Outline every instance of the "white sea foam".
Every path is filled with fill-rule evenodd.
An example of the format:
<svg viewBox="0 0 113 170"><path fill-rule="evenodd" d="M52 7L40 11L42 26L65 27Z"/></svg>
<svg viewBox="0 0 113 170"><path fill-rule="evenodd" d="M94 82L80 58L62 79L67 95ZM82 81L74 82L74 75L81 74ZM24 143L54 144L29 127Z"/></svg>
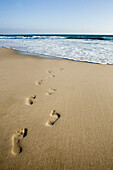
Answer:
<svg viewBox="0 0 113 170"><path fill-rule="evenodd" d="M37 54L35 55L41 54L45 55L49 57L54 56L54 57L65 58L73 60L90 62L102 64L113 64L113 41L94 40L76 39L66 39L63 37L40 37L42 38L35 36L37 37L35 37L28 39L19 37L19 39L0 39L0 46L4 47L11 48L32 54Z"/></svg>

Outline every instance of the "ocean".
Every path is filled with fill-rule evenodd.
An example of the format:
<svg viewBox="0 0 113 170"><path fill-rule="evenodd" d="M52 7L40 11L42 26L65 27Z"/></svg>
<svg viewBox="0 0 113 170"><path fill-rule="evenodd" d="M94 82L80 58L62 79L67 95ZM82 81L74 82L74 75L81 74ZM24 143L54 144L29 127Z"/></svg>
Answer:
<svg viewBox="0 0 113 170"><path fill-rule="evenodd" d="M112 65L113 63L113 35L94 35L72 34L27 34L5 35L1 34L0 37L0 47L4 47L13 49L17 50L21 53L26 54L35 55L39 57L50 58L61 58L78 61L94 63L101 64L108 64Z"/></svg>

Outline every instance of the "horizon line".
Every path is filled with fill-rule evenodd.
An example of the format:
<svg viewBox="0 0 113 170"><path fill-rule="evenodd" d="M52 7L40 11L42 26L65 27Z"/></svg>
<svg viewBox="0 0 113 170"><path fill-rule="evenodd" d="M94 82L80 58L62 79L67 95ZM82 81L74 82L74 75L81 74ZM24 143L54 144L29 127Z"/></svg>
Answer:
<svg viewBox="0 0 113 170"><path fill-rule="evenodd" d="M39 35L55 35L53 34L58 35L113 35L113 33L0 33L0 36L7 35L34 35L32 34Z"/></svg>

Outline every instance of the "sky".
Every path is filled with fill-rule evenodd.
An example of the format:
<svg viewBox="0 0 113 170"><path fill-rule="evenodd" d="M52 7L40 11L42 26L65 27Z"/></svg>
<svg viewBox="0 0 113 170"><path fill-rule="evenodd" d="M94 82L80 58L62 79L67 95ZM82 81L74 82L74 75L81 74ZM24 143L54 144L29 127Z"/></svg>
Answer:
<svg viewBox="0 0 113 170"><path fill-rule="evenodd" d="M61 33L99 33L103 34L104 33L113 34L113 0L0 0L0 34L7 33Z"/></svg>

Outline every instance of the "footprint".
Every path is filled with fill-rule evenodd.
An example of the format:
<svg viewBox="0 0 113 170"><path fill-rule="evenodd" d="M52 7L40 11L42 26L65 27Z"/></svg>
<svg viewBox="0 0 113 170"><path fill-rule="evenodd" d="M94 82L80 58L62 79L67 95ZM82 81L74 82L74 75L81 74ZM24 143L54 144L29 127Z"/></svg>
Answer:
<svg viewBox="0 0 113 170"><path fill-rule="evenodd" d="M52 78L56 76L55 75L51 75L48 77Z"/></svg>
<svg viewBox="0 0 113 170"><path fill-rule="evenodd" d="M51 75L47 77L45 78L47 79L56 77L55 76L55 75Z"/></svg>
<svg viewBox="0 0 113 170"><path fill-rule="evenodd" d="M51 88L47 91L50 91L45 94L47 95L51 95L57 90L55 88Z"/></svg>
<svg viewBox="0 0 113 170"><path fill-rule="evenodd" d="M51 92L47 92L46 95L52 95L52 93Z"/></svg>
<svg viewBox="0 0 113 170"><path fill-rule="evenodd" d="M38 81L36 81L36 85L41 85L42 84L42 80Z"/></svg>
<svg viewBox="0 0 113 170"><path fill-rule="evenodd" d="M46 72L51 73L52 73L52 70L49 70Z"/></svg>
<svg viewBox="0 0 113 170"><path fill-rule="evenodd" d="M50 118L46 123L46 126L53 126L60 117L60 114L55 111L57 110L52 110L50 114L51 117Z"/></svg>
<svg viewBox="0 0 113 170"><path fill-rule="evenodd" d="M13 133L12 140L12 148L11 152L13 155L17 155L21 153L22 151L22 149L20 145L20 140L26 136L27 134L27 129L25 128L23 129L21 129L14 134Z"/></svg>
<svg viewBox="0 0 113 170"><path fill-rule="evenodd" d="M54 88L50 88L49 91L51 92L55 92L57 90Z"/></svg>
<svg viewBox="0 0 113 170"><path fill-rule="evenodd" d="M36 95L29 97L26 98L26 104L28 105L32 105L33 104L35 99L36 99Z"/></svg>

